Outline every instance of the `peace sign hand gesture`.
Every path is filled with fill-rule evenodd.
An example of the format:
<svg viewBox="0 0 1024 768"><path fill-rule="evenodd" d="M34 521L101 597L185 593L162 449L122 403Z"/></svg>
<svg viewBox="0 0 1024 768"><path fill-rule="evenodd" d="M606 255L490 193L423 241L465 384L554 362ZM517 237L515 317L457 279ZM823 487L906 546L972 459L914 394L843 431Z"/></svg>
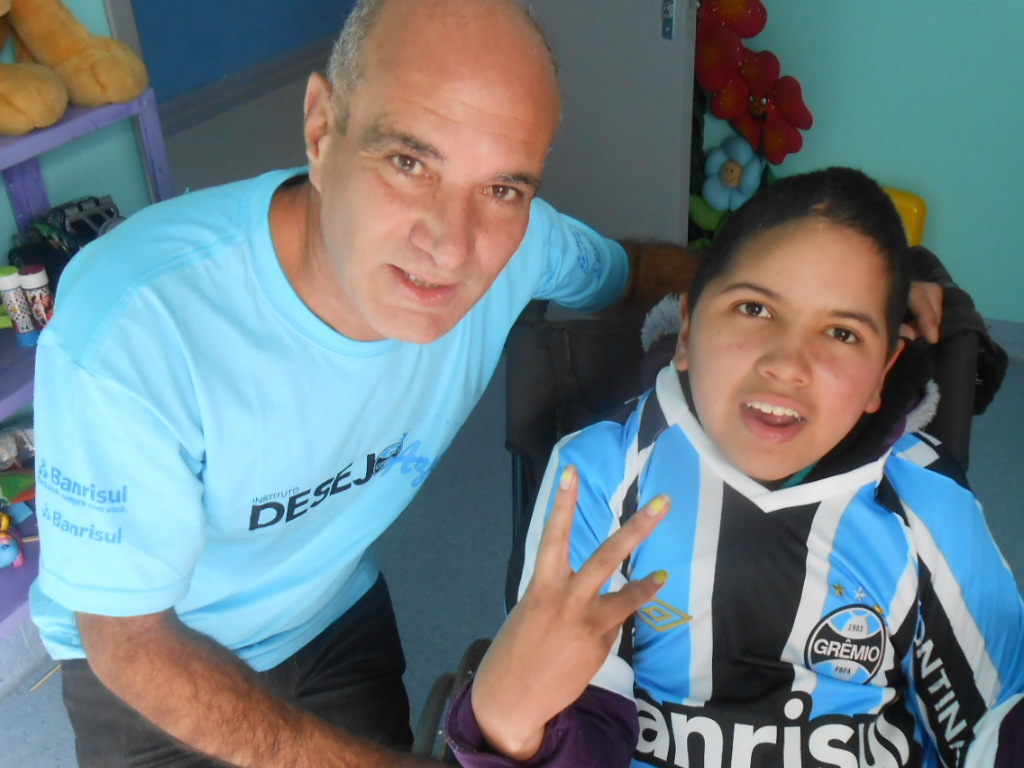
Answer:
<svg viewBox="0 0 1024 768"><path fill-rule="evenodd" d="M601 595L600 590L631 552L647 537L668 511L669 499L663 495L652 500L601 545L576 573L569 564L569 542L580 482L574 466L567 466L562 474L537 555L536 566L527 590L508 618L489 649L475 677L472 694L473 711L485 737L495 750L520 761L531 758L541 746L546 723L578 698L605 661L624 621L653 597L668 578L664 570L629 582L618 591Z"/></svg>

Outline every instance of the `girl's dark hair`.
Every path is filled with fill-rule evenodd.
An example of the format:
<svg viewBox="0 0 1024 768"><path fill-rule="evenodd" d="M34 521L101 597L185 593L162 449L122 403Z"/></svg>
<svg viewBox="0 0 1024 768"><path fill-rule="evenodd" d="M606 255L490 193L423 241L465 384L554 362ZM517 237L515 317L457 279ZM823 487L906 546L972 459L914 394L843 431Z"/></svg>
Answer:
<svg viewBox="0 0 1024 768"><path fill-rule="evenodd" d="M729 218L706 254L689 290L688 300L692 311L708 283L727 270L743 245L758 234L784 224L806 219L821 219L856 231L874 242L888 269L890 278L887 305L887 331L890 350L894 349L899 337L899 329L906 316L911 276L907 241L902 221L889 195L872 179L862 172L851 168L833 167L827 169L783 178L762 189Z"/></svg>

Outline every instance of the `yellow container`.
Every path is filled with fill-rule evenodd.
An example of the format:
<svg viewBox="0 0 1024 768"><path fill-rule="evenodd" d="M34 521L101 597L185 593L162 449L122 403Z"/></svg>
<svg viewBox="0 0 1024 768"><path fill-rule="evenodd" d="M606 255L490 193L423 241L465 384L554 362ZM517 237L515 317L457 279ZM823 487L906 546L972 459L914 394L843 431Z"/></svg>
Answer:
<svg viewBox="0 0 1024 768"><path fill-rule="evenodd" d="M903 221L907 238L910 245L921 245L927 212L927 205L922 198L912 193L889 187L883 188L892 200Z"/></svg>

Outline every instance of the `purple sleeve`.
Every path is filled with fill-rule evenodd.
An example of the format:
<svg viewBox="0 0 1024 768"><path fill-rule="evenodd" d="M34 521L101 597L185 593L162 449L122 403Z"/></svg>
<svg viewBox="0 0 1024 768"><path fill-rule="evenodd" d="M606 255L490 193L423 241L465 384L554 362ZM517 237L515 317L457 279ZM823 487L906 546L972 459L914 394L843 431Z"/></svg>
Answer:
<svg viewBox="0 0 1024 768"><path fill-rule="evenodd" d="M538 753L528 761L520 762L494 752L484 739L472 709L470 698L471 684L464 687L453 700L446 721L446 736L463 768L511 768L519 766L531 768L626 768L630 764L639 733L639 724L635 702L598 687L589 686L573 705L559 714L547 724L543 741Z"/></svg>
<svg viewBox="0 0 1024 768"><path fill-rule="evenodd" d="M1000 726L998 747L994 764L994 768L1018 768L1024 764L1024 699L1022 699L1006 714Z"/></svg>

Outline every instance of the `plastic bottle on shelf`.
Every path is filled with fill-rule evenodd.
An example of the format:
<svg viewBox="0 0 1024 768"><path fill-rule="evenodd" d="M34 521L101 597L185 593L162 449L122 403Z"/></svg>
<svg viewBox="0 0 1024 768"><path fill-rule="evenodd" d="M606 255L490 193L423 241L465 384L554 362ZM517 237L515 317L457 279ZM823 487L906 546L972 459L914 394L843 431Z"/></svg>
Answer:
<svg viewBox="0 0 1024 768"><path fill-rule="evenodd" d="M26 347L33 346L37 343L38 331L35 327L28 301L21 286L21 280L17 267L0 267L0 297L11 319L17 335L17 341L20 346Z"/></svg>
<svg viewBox="0 0 1024 768"><path fill-rule="evenodd" d="M53 295L50 289L48 277L44 267L40 265L27 265L20 268L20 283L28 303L36 327L41 330L46 326L52 317L53 307Z"/></svg>

